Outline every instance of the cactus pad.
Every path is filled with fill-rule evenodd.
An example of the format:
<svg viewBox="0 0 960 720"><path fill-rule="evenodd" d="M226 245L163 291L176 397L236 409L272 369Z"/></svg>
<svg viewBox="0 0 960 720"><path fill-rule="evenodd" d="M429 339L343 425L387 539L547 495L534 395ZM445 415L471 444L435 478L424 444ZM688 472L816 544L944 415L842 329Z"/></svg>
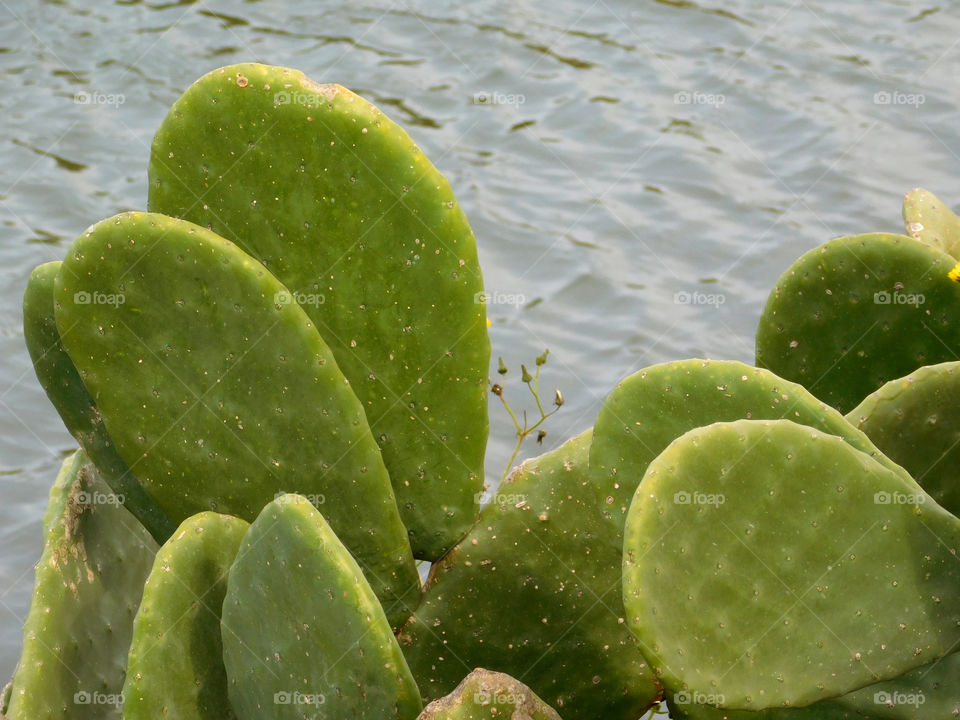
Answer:
<svg viewBox="0 0 960 720"><path fill-rule="evenodd" d="M845 413L885 382L904 376L920 366L955 360L960 354L960 285L947 277L955 262L951 256L908 237L889 234L869 234L834 239L804 254L780 277L763 310L756 337L756 364L808 388L816 396Z"/></svg>
<svg viewBox="0 0 960 720"><path fill-rule="evenodd" d="M267 505L251 526L229 575L222 617L222 636L231 703L240 720L268 717L282 720L307 717L414 720L422 709L419 693L381 607L357 565L317 509L301 496L285 495Z"/></svg>
<svg viewBox="0 0 960 720"><path fill-rule="evenodd" d="M450 695L429 704L417 720L489 720L500 716L525 720L561 720L560 716L522 683L507 675L478 668L470 673Z"/></svg>
<svg viewBox="0 0 960 720"><path fill-rule="evenodd" d="M168 717L180 720L230 720L235 717L229 704L222 650L220 616L227 583L227 575L249 525L241 519L208 511L188 518L159 550L144 589L143 597L135 620L124 688L124 720L152 720L158 717Z"/></svg>
<svg viewBox="0 0 960 720"><path fill-rule="evenodd" d="M277 302L288 291L261 265L227 240L187 222L149 213L125 213L96 224L74 242L56 280L57 318L64 344L96 402L116 448L167 514L179 522L198 511L213 510L251 520L280 492L295 491L324 506L327 516L362 566L395 623L409 616L407 603L418 594L419 580L383 462L361 407L321 337L298 305ZM74 302L77 296L111 299L115 302Z"/></svg>
<svg viewBox="0 0 960 720"><path fill-rule="evenodd" d="M624 543L624 592L629 624L667 689L722 696L721 706L733 709L803 706L885 680L942 657L960 641L960 568L955 555L960 539L960 521L930 500L919 487L838 438L790 421L743 420L695 429L673 442L649 467L631 505ZM881 495L905 498L904 502L882 503Z"/></svg>
<svg viewBox="0 0 960 720"><path fill-rule="evenodd" d="M885 455L905 468L920 485L942 506L954 514L960 514L960 480L956 471L960 461L960 361L919 368L906 377L890 381L869 396L847 415L847 419L866 433Z"/></svg>
<svg viewBox="0 0 960 720"><path fill-rule="evenodd" d="M120 719L125 668L134 618L157 547L151 536L118 501L81 450L65 461L50 494L50 500L43 520L44 548L37 570L30 610L24 628L24 646L12 684L7 717L11 720L49 720Z"/></svg>
<svg viewBox="0 0 960 720"><path fill-rule="evenodd" d="M591 435L588 431L544 456L526 462L502 484L470 533L432 569L422 604L400 634L401 644L424 696L435 699L451 692L470 667L484 667L514 675L570 720L602 716L610 720L634 720L657 699L660 690L625 624L621 596L621 543L595 504L586 467Z"/></svg>
<svg viewBox="0 0 960 720"><path fill-rule="evenodd" d="M26 343L38 380L57 410L67 428L97 467L101 476L117 496L124 498L124 505L151 533L157 542L163 543L176 527L143 488L116 450L104 426L99 412L61 341L54 314L54 283L61 266L59 261L40 265L32 272L23 298L24 334Z"/></svg>
<svg viewBox="0 0 960 720"><path fill-rule="evenodd" d="M481 275L474 236L447 182L403 129L367 101L339 85L316 83L297 70L243 63L215 70L196 81L173 106L155 136L151 153L149 209L195 222L233 241L269 268L310 315L363 405L393 482L399 507L417 556L435 560L469 528L477 515L472 496L481 489L488 426L486 389L490 354Z"/></svg>

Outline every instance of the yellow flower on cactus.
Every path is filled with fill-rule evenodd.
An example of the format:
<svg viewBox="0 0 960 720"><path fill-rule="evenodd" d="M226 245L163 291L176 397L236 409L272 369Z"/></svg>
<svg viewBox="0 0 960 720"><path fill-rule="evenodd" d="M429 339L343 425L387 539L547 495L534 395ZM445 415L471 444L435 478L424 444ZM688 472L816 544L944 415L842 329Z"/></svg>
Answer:
<svg viewBox="0 0 960 720"><path fill-rule="evenodd" d="M960 282L960 263L958 263L948 272L948 277L955 282Z"/></svg>

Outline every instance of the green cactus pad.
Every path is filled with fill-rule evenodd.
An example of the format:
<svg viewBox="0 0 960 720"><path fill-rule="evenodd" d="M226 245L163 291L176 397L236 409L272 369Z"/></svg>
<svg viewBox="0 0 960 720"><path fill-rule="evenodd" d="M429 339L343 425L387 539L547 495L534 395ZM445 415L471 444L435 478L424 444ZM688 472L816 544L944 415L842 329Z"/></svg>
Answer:
<svg viewBox="0 0 960 720"><path fill-rule="evenodd" d="M956 259L960 259L960 219L951 209L932 193L918 187L905 195L902 212L907 234L915 239L939 250Z"/></svg>
<svg viewBox="0 0 960 720"><path fill-rule="evenodd" d="M850 694L837 698L836 702L863 715L892 720L915 720L919 717L935 719L960 717L960 654L955 652L936 663L918 668L890 681L866 687Z"/></svg>
<svg viewBox="0 0 960 720"><path fill-rule="evenodd" d="M324 506L326 514L365 571L395 624L404 621L419 590L419 581L385 468L361 407L320 335L299 306L276 301L288 291L261 265L227 240L187 222L149 213L125 213L96 224L74 242L56 280L57 318L64 344L103 415L105 426L117 449L169 517L179 522L197 512L213 510L251 520L280 492L295 491ZM74 303L79 293L105 302Z"/></svg>
<svg viewBox="0 0 960 720"><path fill-rule="evenodd" d="M508 675L479 668L468 674L450 695L432 702L423 711L417 720L488 720L502 716L519 720L561 720L560 716L525 685Z"/></svg>
<svg viewBox="0 0 960 720"><path fill-rule="evenodd" d="M269 717L278 720L308 717L413 720L422 709L419 693L381 607L357 565L323 517L303 496L284 495L268 505L250 527L229 576L222 616L223 647L231 702L240 720Z"/></svg>
<svg viewBox="0 0 960 720"><path fill-rule="evenodd" d="M788 421L743 420L695 429L673 442L649 467L630 507L624 542L624 592L629 624L669 692L684 691L723 696L722 706L733 709L803 706L903 674L952 650L960 640L960 567L955 556L960 538L960 521L934 503L918 486L837 437ZM882 503L882 495L914 499L910 502Z"/></svg>
<svg viewBox="0 0 960 720"><path fill-rule="evenodd" d="M230 239L260 261L292 291L330 347L363 406L382 452L416 556L435 560L471 526L477 514L472 496L481 489L488 426L486 393L490 350L475 239L448 183L403 130L369 102L338 85L316 83L297 70L244 63L215 70L196 81L173 106L154 138L149 169L149 209L195 222Z"/></svg>
<svg viewBox="0 0 960 720"><path fill-rule="evenodd" d="M847 415L847 419L866 433L885 455L905 468L927 492L943 507L956 515L960 515L960 480L957 469L960 464L960 362L949 362L917 369L906 377L889 382L870 395Z"/></svg>
<svg viewBox="0 0 960 720"><path fill-rule="evenodd" d="M569 720L603 717L609 720L634 720L658 699L660 689L624 622L621 590L622 543L596 506L586 467L591 435L588 431L546 455L524 463L499 489L467 536L432 568L422 604L400 634L400 642L424 696L434 700L452 691L470 668L483 667L517 676Z"/></svg>
<svg viewBox="0 0 960 720"><path fill-rule="evenodd" d="M59 261L40 265L32 272L23 298L24 336L38 380L56 408L69 431L96 465L103 479L118 497L123 497L125 506L151 533L156 541L162 544L176 527L142 487L118 453L105 429L96 405L83 383L77 370L62 344L54 315L54 281L62 265Z"/></svg>
<svg viewBox="0 0 960 720"><path fill-rule="evenodd" d="M220 616L227 585L227 575L249 526L245 521L231 516L205 512L188 518L159 550L144 589L143 597L135 620L124 688L124 720L153 720L159 716L187 720L230 720L235 717L228 700L226 671L223 662Z"/></svg>
<svg viewBox="0 0 960 720"><path fill-rule="evenodd" d="M157 547L152 537L120 503L81 450L66 460L53 487L43 520L44 548L37 569L31 606L24 628L24 646L12 684L7 717L11 720L50 720L119 719L126 662L134 618Z"/></svg>
<svg viewBox="0 0 960 720"><path fill-rule="evenodd" d="M627 511L636 489L650 462L677 437L694 428L710 424L741 419L789 419L844 438L855 448L872 455L896 472L907 474L879 452L865 435L854 428L835 410L814 397L802 386L786 381L770 372L737 362L691 359L654 365L631 375L619 383L605 401L596 421L593 444L590 449L590 472L597 499L618 531L622 531Z"/></svg>
<svg viewBox="0 0 960 720"><path fill-rule="evenodd" d="M869 234L834 239L804 254L780 277L763 310L756 337L756 363L789 380L801 383L815 395L845 413L885 382L905 375L924 365L955 360L960 354L960 285L947 277L956 261L941 251L902 235Z"/></svg>

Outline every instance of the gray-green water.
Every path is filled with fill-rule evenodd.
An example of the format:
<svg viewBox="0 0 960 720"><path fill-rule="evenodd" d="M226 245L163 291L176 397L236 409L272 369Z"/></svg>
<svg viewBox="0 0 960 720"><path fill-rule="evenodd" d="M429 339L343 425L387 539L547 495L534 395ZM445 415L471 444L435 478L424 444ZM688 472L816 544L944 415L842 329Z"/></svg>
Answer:
<svg viewBox="0 0 960 720"><path fill-rule="evenodd" d="M405 127L450 180L476 232L488 290L507 302L490 306L494 352L515 367L550 347L544 382L562 389L568 403L550 423L544 450L592 424L602 398L620 378L648 364L694 355L752 361L754 326L775 277L799 254L833 236L872 230L898 230L901 193L922 184L950 201L960 200L957 166L960 141L953 84L960 68L958 4L896 1L794 2L655 0L430 3L399 0L368 4L320 2L35 2L0 0L0 579L0 684L14 670L40 542L40 518L56 467L73 445L32 374L20 329L20 299L28 273L38 263L61 258L71 240L98 218L144 206L150 137L169 106L195 77L225 63L253 60L301 68L317 80L339 82L367 96ZM501 409L493 405L488 473L497 478L512 448L512 427ZM698 292L715 298L712 304L677 303L678 294Z"/></svg>

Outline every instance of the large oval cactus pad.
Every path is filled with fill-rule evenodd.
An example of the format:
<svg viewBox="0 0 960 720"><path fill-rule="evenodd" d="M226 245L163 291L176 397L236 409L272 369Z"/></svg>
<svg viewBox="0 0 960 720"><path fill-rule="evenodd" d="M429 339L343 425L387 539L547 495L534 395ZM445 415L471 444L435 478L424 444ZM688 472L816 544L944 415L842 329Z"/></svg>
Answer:
<svg viewBox="0 0 960 720"><path fill-rule="evenodd" d="M123 498L124 505L147 529L158 543L165 542L176 527L147 493L117 451L103 424L101 415L62 343L55 319L54 284L62 263L58 261L40 265L32 272L23 298L24 336L37 378L69 431L96 465L102 477L118 498Z"/></svg>
<svg viewBox="0 0 960 720"><path fill-rule="evenodd" d="M24 647L12 683L7 717L12 720L120 720L123 683L134 618L158 546L150 535L122 505L82 450L66 459L50 493L50 499L43 519L44 549L37 567L31 606L24 627Z"/></svg>
<svg viewBox="0 0 960 720"><path fill-rule="evenodd" d="M866 398L847 415L847 419L867 434L886 456L903 466L940 505L954 514L960 514L960 370L960 362L949 362L920 368L905 377L890 381Z"/></svg>
<svg viewBox="0 0 960 720"><path fill-rule="evenodd" d="M213 510L251 520L280 492L296 491L323 505L330 520L365 571L394 622L403 622L420 583L387 475L361 406L321 337L299 305L277 302L288 290L261 265L226 239L185 221L148 213L126 213L97 223L73 243L56 280L57 318L66 348L96 402L118 451L167 515L178 522L200 511Z"/></svg>
<svg viewBox="0 0 960 720"><path fill-rule="evenodd" d="M135 619L124 687L124 720L152 720L158 717L168 717L180 720L233 720L235 716L229 704L226 673L223 662L220 620L227 583L227 575L249 526L245 520L208 511L187 518L159 550L144 588L144 593Z"/></svg>
<svg viewBox="0 0 960 720"><path fill-rule="evenodd" d="M470 668L481 667L510 674L524 682L569 720L603 717L609 720L635 720L657 700L661 690L625 623L621 587L622 543L596 504L587 471L587 459L592 433L586 432L549 453L521 464L499 488L468 535L432 568L423 602L398 636L424 696L434 700L452 691Z"/></svg>
<svg viewBox="0 0 960 720"><path fill-rule="evenodd" d="M267 266L290 290L312 318L361 401L387 465L416 556L435 560L465 532L477 516L473 496L481 489L488 426L486 393L490 349L475 238L447 182L403 130L370 103L339 85L315 83L297 70L245 63L215 70L195 82L173 106L155 136L151 153L149 209L190 220L229 238Z"/></svg>
<svg viewBox="0 0 960 720"><path fill-rule="evenodd" d="M879 233L833 239L801 256L778 280L765 305L756 335L756 363L787 379L804 385L816 396L845 413L885 382L905 375L924 365L955 360L960 354L960 285L947 277L955 262L948 254L905 236Z"/></svg>
<svg viewBox="0 0 960 720"><path fill-rule="evenodd" d="M356 563L319 512L302 496L284 495L267 505L248 531L229 576L222 616L222 635L230 698L240 720L269 717L278 720L299 720L304 717L413 720L422 709L420 695L382 609Z"/></svg>
<svg viewBox="0 0 960 720"><path fill-rule="evenodd" d="M878 461L909 479L904 471L882 455L864 434L853 427L837 411L811 395L803 386L785 380L768 371L733 361L689 359L650 366L622 380L606 399L595 424L594 439L590 449L590 472L599 505L605 509L612 523L621 531L635 491L649 464L675 439L690 430L717 422L726 422L742 419L788 419L843 438L853 447L876 457Z"/></svg>
<svg viewBox="0 0 960 720"><path fill-rule="evenodd" d="M960 640L960 566L955 555L960 539L960 522L912 484L839 438L789 421L742 420L695 429L675 441L650 465L630 507L624 543L624 600L630 626L667 688L719 696L718 705L734 709L803 706L896 676L951 652Z"/></svg>

